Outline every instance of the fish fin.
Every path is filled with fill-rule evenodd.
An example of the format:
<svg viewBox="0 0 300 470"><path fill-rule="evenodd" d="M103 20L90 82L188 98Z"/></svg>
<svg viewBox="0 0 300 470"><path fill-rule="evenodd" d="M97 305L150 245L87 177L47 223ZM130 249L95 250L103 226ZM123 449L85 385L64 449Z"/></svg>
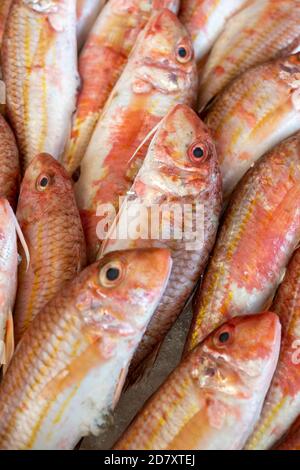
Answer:
<svg viewBox="0 0 300 470"><path fill-rule="evenodd" d="M8 314L8 317L6 325L5 346L2 359L3 369L3 374L4 376L6 372L13 355L15 347L14 342L14 328L12 311L10 310Z"/></svg>
<svg viewBox="0 0 300 470"><path fill-rule="evenodd" d="M130 158L128 162L129 163L133 160L139 151L156 132L160 126L162 122L162 120L161 120L154 126L139 145L133 154Z"/></svg>
<svg viewBox="0 0 300 470"><path fill-rule="evenodd" d="M14 221L17 234L24 251L26 257L27 265L26 271L28 271L28 270L30 263L30 254L29 249L24 236L21 228L19 224L15 215L14 216Z"/></svg>
<svg viewBox="0 0 300 470"><path fill-rule="evenodd" d="M132 386L140 382L143 378L149 374L154 365L156 361L162 345L163 341L161 341L155 348L141 363L137 365L135 369L130 369L129 367L129 372L128 377L124 386L124 391L125 391Z"/></svg>
<svg viewBox="0 0 300 470"><path fill-rule="evenodd" d="M121 370L118 381L115 391L112 404L112 408L113 410L119 401L124 385L127 376L128 370L128 368L126 367Z"/></svg>

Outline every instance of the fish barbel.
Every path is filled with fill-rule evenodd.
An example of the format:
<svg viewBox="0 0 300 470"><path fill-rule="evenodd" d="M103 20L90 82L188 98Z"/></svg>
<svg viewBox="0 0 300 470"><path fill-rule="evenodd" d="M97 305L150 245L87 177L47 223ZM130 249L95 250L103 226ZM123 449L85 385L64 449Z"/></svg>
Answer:
<svg viewBox="0 0 300 470"><path fill-rule="evenodd" d="M186 357L149 401L116 445L114 449L123 450L240 450L258 418L277 363L280 346L280 322L275 314L266 312L261 314L233 319L212 334Z"/></svg>
<svg viewBox="0 0 300 470"><path fill-rule="evenodd" d="M289 432L285 437L275 448L275 450L300 450L300 416L296 421L291 428Z"/></svg>
<svg viewBox="0 0 300 470"><path fill-rule="evenodd" d="M146 154L148 145L142 145L161 120L176 103L192 104L196 100L197 86L197 71L193 56L193 48L188 34L175 15L169 9L164 9L152 17L138 39L122 75L114 88L98 122L85 155L81 163L79 180L75 186L76 196L82 219L87 242L88 260L93 261L96 257L101 241L97 239L96 230L97 223L101 220L96 214L99 207L103 204L110 204L114 210L118 210L119 197L125 195L130 188Z"/></svg>
<svg viewBox="0 0 300 470"><path fill-rule="evenodd" d="M236 77L246 70L253 66L267 61L281 55L283 56L298 51L300 44L300 0L256 0L249 3L245 8L230 19L214 45L202 73L202 78L200 82L199 103L199 108L203 109L205 105Z"/></svg>
<svg viewBox="0 0 300 470"><path fill-rule="evenodd" d="M11 207L6 199L0 197L0 366L5 363L6 367L12 356L14 347L13 334L13 327L12 312L14 305L17 286L17 280L18 258L17 246L16 225L15 216Z"/></svg>
<svg viewBox="0 0 300 470"><path fill-rule="evenodd" d="M175 12L178 10L179 0L149 0L141 2L140 0L110 0L99 16L90 34L79 58L79 71L82 83L77 102L77 109L73 119L71 134L62 159L64 165L71 174L77 169L85 153L102 110L112 90L123 70L140 31L144 28L152 13L164 7L168 8Z"/></svg>
<svg viewBox="0 0 300 470"><path fill-rule="evenodd" d="M214 243L221 209L222 192L220 175L215 147L207 128L193 111L185 105L177 105L168 114L161 123L151 144L143 164L121 208L115 225L103 243L102 252L141 247L164 246L170 249L173 261L173 267L166 291L135 354L130 368L129 379L141 365L145 369L143 362L155 351L177 318L191 294L205 266ZM128 226L127 238L121 235ZM153 209L159 210L155 216Z"/></svg>
<svg viewBox="0 0 300 470"><path fill-rule="evenodd" d="M264 450L273 446L288 430L300 413L300 249L298 249L293 256L288 267L284 280L279 289L271 309L273 312L277 313L281 321L282 327L282 338L281 351L277 368L269 391L266 399L260 419L252 435L248 441L245 448L248 450Z"/></svg>
<svg viewBox="0 0 300 470"><path fill-rule="evenodd" d="M78 49L79 51L84 44L95 21L106 2L106 0L77 0L76 3L77 23L76 27L77 33L77 41Z"/></svg>
<svg viewBox="0 0 300 470"><path fill-rule="evenodd" d="M98 434L108 415L117 402L124 382L129 361L164 290L172 265L169 251L165 249L147 249L110 253L100 261L90 266L64 288L37 316L21 340L0 389L0 449L72 449L82 437L90 433Z"/></svg>
<svg viewBox="0 0 300 470"><path fill-rule="evenodd" d="M300 129L300 54L296 54L260 65L247 71L239 77L226 89L217 98L208 112L205 121L211 131L216 144L223 180L224 197L227 199L238 182L245 173L261 156L283 140L296 132Z"/></svg>
<svg viewBox="0 0 300 470"><path fill-rule="evenodd" d="M3 40L2 61L3 75L7 93L7 108L9 117L15 131L23 163L24 170L33 158L39 153L46 152L58 158L63 151L70 131L72 113L74 112L78 81L77 64L76 25L76 2L72 0L50 0L46 2L33 0L15 0L11 8Z"/></svg>
<svg viewBox="0 0 300 470"><path fill-rule="evenodd" d="M179 17L188 30L192 38L194 46L196 61L198 62L205 57L222 31L228 19L236 12L244 6L249 0L182 0Z"/></svg>
<svg viewBox="0 0 300 470"><path fill-rule="evenodd" d="M211 259L202 284L195 295L194 316L186 349L191 349L223 322L234 316L254 313L270 307L276 290L282 279L287 265L300 239L300 133L280 144L262 158L245 176L236 189L226 213Z"/></svg>
<svg viewBox="0 0 300 470"><path fill-rule="evenodd" d="M8 199L9 202L14 209L16 208L20 179L20 174L19 155L17 146L14 135L5 119L0 114L0 196Z"/></svg>
<svg viewBox="0 0 300 470"><path fill-rule="evenodd" d="M17 212L17 217L30 251L30 263L28 268L23 255L19 269L18 290L14 315L16 340L18 341L35 316L56 293L60 290L63 283L75 277L85 265L85 241L81 222L74 195L72 182L64 168L52 156L45 154L40 154L30 164L23 178Z"/></svg>

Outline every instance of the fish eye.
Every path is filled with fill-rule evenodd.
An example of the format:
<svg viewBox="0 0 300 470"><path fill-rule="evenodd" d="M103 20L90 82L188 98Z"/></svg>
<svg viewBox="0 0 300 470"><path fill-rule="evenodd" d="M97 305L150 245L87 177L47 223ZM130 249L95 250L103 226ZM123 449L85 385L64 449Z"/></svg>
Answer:
<svg viewBox="0 0 300 470"><path fill-rule="evenodd" d="M226 326L217 332L215 336L214 341L215 345L219 348L223 348L232 343L233 339L233 330L230 326Z"/></svg>
<svg viewBox="0 0 300 470"><path fill-rule="evenodd" d="M38 178L36 184L36 186L37 190L42 191L46 190L49 185L50 185L51 181L51 176L47 174L41 174Z"/></svg>
<svg viewBox="0 0 300 470"><path fill-rule="evenodd" d="M208 156L209 152L206 146L202 143L194 143L196 144L192 144L188 150L188 155L190 159L193 163L200 164L205 162Z"/></svg>
<svg viewBox="0 0 300 470"><path fill-rule="evenodd" d="M223 344L228 342L230 338L230 333L228 332L224 332L219 335L219 339L220 343L222 343Z"/></svg>
<svg viewBox="0 0 300 470"><path fill-rule="evenodd" d="M189 46L181 44L178 47L177 45L176 53L176 57L179 63L186 63L190 61L193 55L192 49Z"/></svg>
<svg viewBox="0 0 300 470"><path fill-rule="evenodd" d="M106 277L108 281L114 281L118 279L120 275L120 271L119 268L115 267L110 267L106 272Z"/></svg>
<svg viewBox="0 0 300 470"><path fill-rule="evenodd" d="M99 276L101 284L105 287L114 287L120 283L124 276L124 268L122 264L118 261L112 261L114 262L110 262L105 265L101 267Z"/></svg>

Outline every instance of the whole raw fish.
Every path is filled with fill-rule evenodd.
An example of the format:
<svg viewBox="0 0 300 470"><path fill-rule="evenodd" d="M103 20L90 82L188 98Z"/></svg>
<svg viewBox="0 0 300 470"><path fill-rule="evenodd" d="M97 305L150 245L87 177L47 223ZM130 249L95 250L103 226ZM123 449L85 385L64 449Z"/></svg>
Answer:
<svg viewBox="0 0 300 470"><path fill-rule="evenodd" d="M148 153L140 170L120 210L116 223L108 239L103 242L103 252L132 248L158 246L164 245L170 249L173 261L172 271L166 291L151 321L144 337L131 363L131 372L138 376L140 372L136 370L142 363L160 344L180 313L191 294L205 266L215 239L221 207L221 182L215 147L207 128L192 110L185 105L177 105L165 117L149 147ZM127 225L129 229L127 237L118 237ZM153 210L157 211L158 217L154 214ZM189 207L190 213L186 212Z"/></svg>
<svg viewBox="0 0 300 470"><path fill-rule="evenodd" d="M116 445L114 449L123 450L238 450L242 448L255 423L258 418L277 363L280 345L280 321L274 313L268 313L237 318L231 320L207 338L203 343L199 345L186 357L149 401Z"/></svg>
<svg viewBox="0 0 300 470"><path fill-rule="evenodd" d="M131 357L164 290L171 267L170 253L165 249L150 249L111 253L85 270L53 299L38 315L20 342L0 389L0 449L72 449L83 436L90 433L98 434L108 415L118 401Z"/></svg>
<svg viewBox="0 0 300 470"><path fill-rule="evenodd" d="M207 54L222 31L228 19L237 11L243 7L248 0L182 0L179 17L190 33L193 41L196 60L198 63Z"/></svg>
<svg viewBox="0 0 300 470"><path fill-rule="evenodd" d="M226 25L224 30L215 43L203 70L199 96L199 107L204 108L206 104L236 77L250 67L279 56L294 52L300 48L300 0L256 0L251 2L246 7L231 18Z"/></svg>
<svg viewBox="0 0 300 470"><path fill-rule="evenodd" d="M106 2L106 0L76 0L77 18L77 27L76 25L77 33L77 39L78 49L80 50L86 39L96 19Z"/></svg>
<svg viewBox="0 0 300 470"><path fill-rule="evenodd" d="M300 418L298 418L291 428L290 432L289 432L278 446L276 446L275 450L300 450Z"/></svg>
<svg viewBox="0 0 300 470"><path fill-rule="evenodd" d="M15 300L17 285L17 279L18 257L17 248L16 225L15 216L7 200L0 197L0 368L2 364L7 366L12 356L14 348L14 339L12 313Z"/></svg>
<svg viewBox="0 0 300 470"><path fill-rule="evenodd" d="M26 172L22 183L17 212L18 219L30 252L30 263L28 268L24 256L19 268L18 290L14 316L16 339L18 341L35 316L60 289L64 282L75 277L85 265L85 242L80 218L76 203L71 180L63 167L52 156L45 154L40 154L31 163Z"/></svg>
<svg viewBox="0 0 300 470"><path fill-rule="evenodd" d="M1 0L0 5L0 48L1 50L3 36L10 8L13 1L14 0Z"/></svg>
<svg viewBox="0 0 300 470"><path fill-rule="evenodd" d="M228 209L210 262L202 284L195 295L194 318L186 348L191 349L223 322L234 316L258 312L270 306L277 288L282 279L289 260L300 239L300 133L286 140L265 156L245 175L234 193Z"/></svg>
<svg viewBox="0 0 300 470"><path fill-rule="evenodd" d="M0 196L7 198L12 207L15 209L17 201L20 178L19 155L14 135L4 118L0 114Z"/></svg>
<svg viewBox="0 0 300 470"><path fill-rule="evenodd" d="M76 14L76 2L72 0L54 0L50 1L22 0L14 0L7 23L7 27L3 39L3 75L7 91L7 107L9 117L15 130L24 167L39 153L46 151L58 159L63 150L70 131L72 113L75 109L76 90L78 84L77 77Z"/></svg>
<svg viewBox="0 0 300 470"><path fill-rule="evenodd" d="M81 163L79 180L75 187L77 200L80 210L87 242L88 260L94 261L100 245L96 232L96 226L99 219L96 214L98 207L103 204L111 204L117 209L120 196L124 196L131 185L147 152L147 145L141 145L175 103L191 104L196 100L197 86L197 71L193 56L193 48L188 34L177 18L170 10L165 9L152 17L139 37L125 69L113 90L96 127L86 153Z"/></svg>
<svg viewBox="0 0 300 470"><path fill-rule="evenodd" d="M246 449L250 450L267 449L273 446L288 430L294 421L300 413L300 248L295 253L288 267L284 280L279 289L272 307L272 311L278 314L282 325L282 338L281 351L277 368L271 387L266 398L261 417L257 425L253 434L247 442Z"/></svg>
<svg viewBox="0 0 300 470"><path fill-rule="evenodd" d="M225 198L229 197L236 184L257 159L280 142L300 129L300 54L295 54L283 59L279 59L253 68L247 71L233 82L216 100L209 111L205 121L212 132L215 140L222 174Z"/></svg>
<svg viewBox="0 0 300 470"><path fill-rule="evenodd" d="M99 16L89 36L79 59L79 68L82 84L77 103L77 109L73 122L70 139L64 153L63 163L69 172L73 173L78 167L85 153L102 110L113 88L127 63L128 57L135 43L139 33L145 26L152 13L163 7L168 7L177 12L179 0L148 0L144 1L136 0L110 0Z"/></svg>

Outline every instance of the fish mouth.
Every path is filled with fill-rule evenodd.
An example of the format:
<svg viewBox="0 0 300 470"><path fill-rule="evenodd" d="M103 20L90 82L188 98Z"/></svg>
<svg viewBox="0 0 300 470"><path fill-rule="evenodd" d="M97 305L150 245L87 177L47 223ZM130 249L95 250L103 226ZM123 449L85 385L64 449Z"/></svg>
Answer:
<svg viewBox="0 0 300 470"><path fill-rule="evenodd" d="M140 69L136 76L137 80L149 86L154 89L156 89L163 93L169 93L187 90L191 88L192 84L192 81L189 73L183 71L175 67L169 66L159 64L149 65L144 64Z"/></svg>
<svg viewBox="0 0 300 470"><path fill-rule="evenodd" d="M147 59L147 57L142 61L141 65L142 67L144 66L152 68L166 71L170 73L174 73L179 74L183 76L189 76L191 72L182 70L182 68L171 63L168 60L156 61L148 57Z"/></svg>

